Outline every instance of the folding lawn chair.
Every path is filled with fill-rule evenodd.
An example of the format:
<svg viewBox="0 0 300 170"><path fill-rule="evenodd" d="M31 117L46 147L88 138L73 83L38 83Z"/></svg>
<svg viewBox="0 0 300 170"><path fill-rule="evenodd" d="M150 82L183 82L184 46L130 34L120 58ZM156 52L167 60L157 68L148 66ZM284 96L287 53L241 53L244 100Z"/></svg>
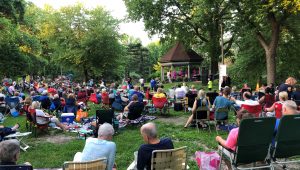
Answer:
<svg viewBox="0 0 300 170"><path fill-rule="evenodd" d="M223 122L224 124L228 122L229 114L229 108L227 107L224 107L220 108L216 108L215 112L214 113L214 123L217 134L218 134L218 131L217 126L218 122L222 122L221 123Z"/></svg>
<svg viewBox="0 0 300 170"><path fill-rule="evenodd" d="M248 105L242 104L241 107L241 109L245 109L246 110L250 113L254 115L256 116L254 117L261 117L262 111L262 107L259 103L259 105Z"/></svg>
<svg viewBox="0 0 300 170"><path fill-rule="evenodd" d="M95 160L83 162L74 162L70 161L68 162L64 162L63 166L63 170L105 170L106 168L106 158L100 158Z"/></svg>
<svg viewBox="0 0 300 170"><path fill-rule="evenodd" d="M300 133L299 129L300 123L300 115L286 115L281 118L279 126L276 135L275 139L275 143L273 151L271 154L272 160L272 164L281 164L283 165L291 163L300 162L299 158L295 160L289 160L288 162L287 158L289 158L300 155ZM284 161L278 160L278 159L283 157Z"/></svg>
<svg viewBox="0 0 300 170"><path fill-rule="evenodd" d="M113 124L114 114L114 110L112 109L102 109L100 110L96 110L96 121L97 125L105 123Z"/></svg>
<svg viewBox="0 0 300 170"><path fill-rule="evenodd" d="M107 123L111 124L114 128L116 132L117 131L119 127L118 121L115 122L114 119L115 118L114 111L113 109L99 109L101 110L96 110L96 130L98 130L99 126L101 125L99 124ZM97 133L94 134L97 135Z"/></svg>
<svg viewBox="0 0 300 170"><path fill-rule="evenodd" d="M209 92L207 93L206 94L206 95L209 99L210 103L214 103L215 98L220 95L218 94L220 93L214 92Z"/></svg>
<svg viewBox="0 0 300 170"><path fill-rule="evenodd" d="M165 111L165 108L168 113L169 113L168 101L166 97L162 98L158 98L152 97L153 104L154 108L156 108L160 110L161 114L165 113L164 109Z"/></svg>
<svg viewBox="0 0 300 170"><path fill-rule="evenodd" d="M151 170L186 170L187 168L187 147L185 146L183 147L178 148L174 149L160 150L155 150L152 152L151 165Z"/></svg>
<svg viewBox="0 0 300 170"><path fill-rule="evenodd" d="M208 107L206 106L200 106L202 107L198 107L194 116L194 118L196 122L195 122L199 132L200 132L199 122L200 123L202 121L204 121L207 125L209 129L209 132L211 132L210 125L209 127L210 115L210 111Z"/></svg>
<svg viewBox="0 0 300 170"><path fill-rule="evenodd" d="M268 162L269 156L269 151L271 147L271 144L273 136L276 119L273 117L266 118L261 118L245 119L241 121L239 129L236 151L233 151L229 149L222 147L221 152L221 160L224 152L230 153L229 159L231 163L232 169L250 169L271 168L272 166L269 160ZM245 164L249 164L253 162L253 167L239 167ZM255 162L264 162L264 165L256 166ZM220 163L220 169L222 169Z"/></svg>
<svg viewBox="0 0 300 170"><path fill-rule="evenodd" d="M11 114L13 111L19 111L21 107L20 103L19 98L14 96L15 97L6 97L5 100L6 104L9 106Z"/></svg>

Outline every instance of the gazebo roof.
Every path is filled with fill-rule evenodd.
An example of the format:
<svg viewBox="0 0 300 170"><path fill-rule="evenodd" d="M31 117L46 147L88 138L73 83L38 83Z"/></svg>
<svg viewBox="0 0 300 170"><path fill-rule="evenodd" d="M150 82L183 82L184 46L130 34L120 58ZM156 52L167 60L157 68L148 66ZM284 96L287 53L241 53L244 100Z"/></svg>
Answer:
<svg viewBox="0 0 300 170"><path fill-rule="evenodd" d="M182 43L178 42L160 59L161 64L166 63L173 64L180 63L185 64L183 63L190 64L201 64L203 60L203 58L194 51L192 49L186 50L185 49Z"/></svg>

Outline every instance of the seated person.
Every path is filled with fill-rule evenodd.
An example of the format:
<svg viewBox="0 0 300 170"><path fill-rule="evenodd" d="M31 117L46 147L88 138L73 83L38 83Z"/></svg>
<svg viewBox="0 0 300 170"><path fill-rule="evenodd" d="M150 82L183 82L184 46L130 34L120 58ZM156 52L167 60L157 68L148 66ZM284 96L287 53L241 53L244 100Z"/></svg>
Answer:
<svg viewBox="0 0 300 170"><path fill-rule="evenodd" d="M76 114L77 110L77 104L75 99L75 95L72 93L71 93L67 96L66 103L66 104L63 110L64 113L72 113Z"/></svg>
<svg viewBox="0 0 300 170"><path fill-rule="evenodd" d="M55 116L50 115L42 110L41 111L39 102L35 101L34 101L31 106L31 109L35 109L36 115L36 120L38 124L46 124L51 122L54 123L63 130L65 131L69 128L67 127L60 122Z"/></svg>
<svg viewBox="0 0 300 170"><path fill-rule="evenodd" d="M259 105L258 101L255 101L251 99L252 96L250 92L247 91L243 93L243 99L245 100L241 101L243 100L237 100L233 99L234 103L235 101L236 106L235 106L238 111L239 109L241 106L242 105L250 105L252 106Z"/></svg>
<svg viewBox="0 0 300 170"><path fill-rule="evenodd" d="M101 91L101 99L103 104L109 104L109 94L104 87Z"/></svg>
<svg viewBox="0 0 300 170"><path fill-rule="evenodd" d="M196 90L195 85L191 85L191 89L189 91L193 92L192 93L197 95L197 88Z"/></svg>
<svg viewBox="0 0 300 170"><path fill-rule="evenodd" d="M144 96L144 94L140 92L140 90L138 86L134 86L133 90L131 91L129 95L129 99L132 99L132 96L136 94L138 96L138 100L139 102L143 102Z"/></svg>
<svg viewBox="0 0 300 170"><path fill-rule="evenodd" d="M184 91L186 95L186 93L187 93L189 89L186 85L186 83L183 83L181 87Z"/></svg>
<svg viewBox="0 0 300 170"><path fill-rule="evenodd" d="M192 108L195 100L197 96L197 92L192 91L192 89L190 89L186 94L187 99L188 97L188 107Z"/></svg>
<svg viewBox="0 0 300 170"><path fill-rule="evenodd" d="M20 94L17 90L14 94L14 98L15 97L19 99L19 103L23 103L23 98L19 96Z"/></svg>
<svg viewBox="0 0 300 170"><path fill-rule="evenodd" d="M45 90L42 92L42 96L40 96L39 100L41 103L41 107L44 109L49 109L51 104L50 97L49 99L47 90Z"/></svg>
<svg viewBox="0 0 300 170"><path fill-rule="evenodd" d="M294 89L295 89L295 90L292 95L292 101L293 99L296 103L298 107L298 110L300 110L300 85L296 85Z"/></svg>
<svg viewBox="0 0 300 170"><path fill-rule="evenodd" d="M300 114L300 113L297 109L297 106L295 102L291 100L287 100L283 102L282 107L282 114L285 115L291 115ZM277 120L276 118L275 133L276 133L278 129L280 121L280 118L278 118Z"/></svg>
<svg viewBox="0 0 300 170"><path fill-rule="evenodd" d="M8 114L10 111L10 107L6 104L5 100L5 96L3 95L4 94L0 95L0 106L2 109L1 110L3 109L3 113L2 110L1 113L4 114Z"/></svg>
<svg viewBox="0 0 300 170"><path fill-rule="evenodd" d="M0 165L17 165L17 162L19 158L20 152L20 142L18 140L14 139L9 139L11 140L6 140L1 142L0 145ZM27 162L23 164L29 165L31 164ZM1 167L0 169L2 169Z"/></svg>
<svg viewBox="0 0 300 170"><path fill-rule="evenodd" d="M4 138L4 137L9 135L15 133L20 126L18 123L16 124L12 127L10 128L11 127L6 127L2 125L0 125L0 140L1 142Z"/></svg>
<svg viewBox="0 0 300 170"><path fill-rule="evenodd" d="M183 88L182 89L180 84L178 84L178 86L175 90L175 95L176 99L183 99L185 96L185 92Z"/></svg>
<svg viewBox="0 0 300 170"><path fill-rule="evenodd" d="M204 106L208 108L210 108L210 103L206 96L206 94L204 90L199 90L197 99L195 100L192 110L192 114L188 119L184 127L186 128L188 127L191 122L192 124L192 122L195 117L197 113L197 108L200 107ZM204 119L207 118L207 113L206 111L200 114L202 115L198 118L200 119ZM201 126L204 127L206 127L206 125L202 122L201 121Z"/></svg>
<svg viewBox="0 0 300 170"><path fill-rule="evenodd" d="M135 167L139 170L144 170L144 168L148 170L152 169L151 168L151 161L152 153L155 149L156 150L175 149L174 148L173 144L170 138L165 138L159 139L157 129L155 124L150 122L150 123L145 124L141 127L140 131L142 136L145 143L141 145L138 151L137 158L137 162L136 166L134 161L130 166L131 167Z"/></svg>
<svg viewBox="0 0 300 170"><path fill-rule="evenodd" d="M167 96L163 93L163 89L162 88L158 88L156 93L155 93L153 97L158 98L164 98Z"/></svg>
<svg viewBox="0 0 300 170"><path fill-rule="evenodd" d="M66 101L66 106L76 106L76 102L75 95L73 93L69 93L71 94L68 94Z"/></svg>
<svg viewBox="0 0 300 170"><path fill-rule="evenodd" d="M278 119L282 117L282 105L288 98L288 93L285 91L283 91L279 93L279 101L275 102L270 108L265 108L264 111L266 112L266 116L269 117L277 116L275 117L278 118Z"/></svg>
<svg viewBox="0 0 300 170"><path fill-rule="evenodd" d="M218 149L221 150L222 150L222 147L235 151L236 150L238 135L239 131L239 127L232 129L229 133L229 134L226 141L220 136L216 136L216 140L219 144ZM251 118L253 118L253 116L252 114L247 112L247 111L243 109L239 111L238 112L236 118L237 125L239 125L241 120ZM233 154L229 152L226 150L224 150L223 154L224 154L229 158L230 156L233 160ZM231 170L231 165L229 161L226 159L225 158L225 162L229 170L230 168Z"/></svg>
<svg viewBox="0 0 300 170"><path fill-rule="evenodd" d="M82 161L90 161L104 157L107 159L107 165L106 170L112 170L114 165L115 159L116 149L116 145L115 143L111 141L113 137L114 133L114 129L113 129L112 125L108 124L109 123L104 123L99 127L98 132L98 138L89 138L87 139L82 154L81 152L77 152L75 156L73 161L81 162Z"/></svg>
<svg viewBox="0 0 300 170"><path fill-rule="evenodd" d="M56 111L60 110L61 112L61 101L58 94L55 94L53 97L52 104L51 102L50 110L53 111L58 110Z"/></svg>
<svg viewBox="0 0 300 170"><path fill-rule="evenodd" d="M135 93L132 97L132 101L124 108L124 112L128 112L128 114L127 118L130 120L134 120L140 117L142 112L144 108L144 104L143 103L138 101L138 97Z"/></svg>
<svg viewBox="0 0 300 170"><path fill-rule="evenodd" d="M264 95L260 97L259 102L261 105L264 105L264 108L269 108L274 104L275 100L275 96L272 94L271 93L271 88L267 87L266 86Z"/></svg>
<svg viewBox="0 0 300 170"><path fill-rule="evenodd" d="M232 98L228 95L232 92L231 91L230 87L225 87L223 90L223 95L221 96L217 96L215 100L214 99L213 107L214 109L225 108L231 108L229 107L235 103L229 99L231 99ZM218 112L216 119L219 120L223 120L228 119L228 115L224 113L220 113Z"/></svg>

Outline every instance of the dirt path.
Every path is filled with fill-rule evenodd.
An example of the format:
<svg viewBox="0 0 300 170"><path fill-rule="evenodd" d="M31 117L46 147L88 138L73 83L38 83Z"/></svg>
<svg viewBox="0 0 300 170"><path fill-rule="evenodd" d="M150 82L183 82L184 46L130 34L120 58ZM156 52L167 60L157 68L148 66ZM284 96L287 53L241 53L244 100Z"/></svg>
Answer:
<svg viewBox="0 0 300 170"><path fill-rule="evenodd" d="M183 116L179 117L160 117L156 120L164 123L173 124L177 126L184 126L187 120L187 117L186 116Z"/></svg>

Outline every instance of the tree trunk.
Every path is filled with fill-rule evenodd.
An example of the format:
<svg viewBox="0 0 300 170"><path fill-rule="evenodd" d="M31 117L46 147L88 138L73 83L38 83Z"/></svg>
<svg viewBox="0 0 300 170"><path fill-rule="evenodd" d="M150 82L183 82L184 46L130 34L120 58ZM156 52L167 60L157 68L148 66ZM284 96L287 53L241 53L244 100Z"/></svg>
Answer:
<svg viewBox="0 0 300 170"><path fill-rule="evenodd" d="M83 69L84 73L84 81L87 82L88 80L88 71L86 67L84 65Z"/></svg>
<svg viewBox="0 0 300 170"><path fill-rule="evenodd" d="M220 36L218 34L219 32L217 23L216 23L212 25L211 26L211 30L209 34L210 39L209 46L209 55L211 59L210 68L212 76L218 72L218 64L219 60L220 48L219 38Z"/></svg>
<svg viewBox="0 0 300 170"><path fill-rule="evenodd" d="M275 79L276 67L276 51L270 50L271 51L266 51L266 58L267 74L267 82L268 84L273 83L275 83Z"/></svg>
<svg viewBox="0 0 300 170"><path fill-rule="evenodd" d="M267 82L268 84L273 83L275 83L276 75L276 63L277 49L279 41L280 29L280 22L276 20L274 13L269 13L268 16L268 20L270 21L271 27L272 30L270 43L267 43L266 39L264 37L261 32L257 32L256 34L259 41L262 47L264 48L266 56L267 77Z"/></svg>

